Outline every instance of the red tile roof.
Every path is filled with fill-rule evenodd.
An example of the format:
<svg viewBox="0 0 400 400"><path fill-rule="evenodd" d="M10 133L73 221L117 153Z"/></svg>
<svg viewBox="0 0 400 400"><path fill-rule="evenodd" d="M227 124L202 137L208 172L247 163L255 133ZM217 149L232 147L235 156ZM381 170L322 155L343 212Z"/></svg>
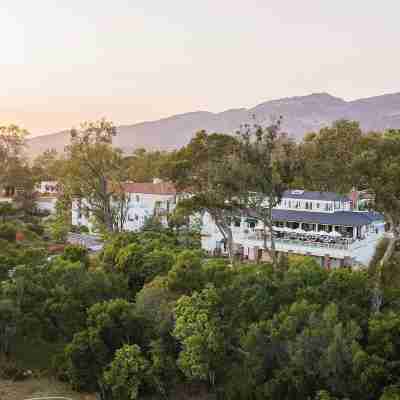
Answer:
<svg viewBox="0 0 400 400"><path fill-rule="evenodd" d="M124 183L123 185L125 192L130 193L152 194L165 195L173 195L177 193L176 189L173 184L169 182L151 183L143 183L136 182L132 183Z"/></svg>

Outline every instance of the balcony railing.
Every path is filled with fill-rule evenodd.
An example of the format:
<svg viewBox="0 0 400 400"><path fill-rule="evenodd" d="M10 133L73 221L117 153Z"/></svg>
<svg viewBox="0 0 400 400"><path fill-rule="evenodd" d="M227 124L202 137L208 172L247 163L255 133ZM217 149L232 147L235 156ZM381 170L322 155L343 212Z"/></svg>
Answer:
<svg viewBox="0 0 400 400"><path fill-rule="evenodd" d="M350 249L353 245L358 244L362 244L362 240L357 240L348 238L332 239L309 239L305 237L301 238L285 237L275 237L275 243L278 244L290 245L306 247L323 248L335 249L342 250L346 250ZM248 240L252 240L262 242L263 238L262 233L254 231L250 231L247 233L242 231L241 234L237 231L235 236L241 239ZM270 237L267 237L267 241L270 242Z"/></svg>
<svg viewBox="0 0 400 400"><path fill-rule="evenodd" d="M325 248L343 250L348 250L351 246L352 245L348 242L336 243L338 242L321 242L304 240L294 239L276 238L275 240L277 244L278 243L308 247L321 248Z"/></svg>

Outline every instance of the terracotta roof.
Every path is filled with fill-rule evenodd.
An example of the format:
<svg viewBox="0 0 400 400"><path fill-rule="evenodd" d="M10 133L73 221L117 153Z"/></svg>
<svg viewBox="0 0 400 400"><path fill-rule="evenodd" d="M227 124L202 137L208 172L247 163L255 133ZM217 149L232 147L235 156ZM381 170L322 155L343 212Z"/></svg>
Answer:
<svg viewBox="0 0 400 400"><path fill-rule="evenodd" d="M136 182L132 183L127 183L123 184L126 193L132 193L151 194L166 195L173 195L177 193L176 189L173 184L169 182L151 183L143 183Z"/></svg>

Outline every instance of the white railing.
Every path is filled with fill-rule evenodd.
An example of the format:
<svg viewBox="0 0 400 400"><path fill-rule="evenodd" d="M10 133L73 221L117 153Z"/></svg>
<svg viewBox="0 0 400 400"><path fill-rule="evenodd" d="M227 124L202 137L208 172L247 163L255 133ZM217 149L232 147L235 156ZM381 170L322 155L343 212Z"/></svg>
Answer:
<svg viewBox="0 0 400 400"><path fill-rule="evenodd" d="M304 240L288 238L280 238L276 237L274 242L277 244L283 244L300 246L305 247L326 248L342 250L348 250L358 241L345 243L331 242L324 242L308 240ZM249 233L242 233L242 235L236 238L240 239L251 240L263 242L263 238L255 232L250 231ZM268 238L267 241L270 242L270 238Z"/></svg>

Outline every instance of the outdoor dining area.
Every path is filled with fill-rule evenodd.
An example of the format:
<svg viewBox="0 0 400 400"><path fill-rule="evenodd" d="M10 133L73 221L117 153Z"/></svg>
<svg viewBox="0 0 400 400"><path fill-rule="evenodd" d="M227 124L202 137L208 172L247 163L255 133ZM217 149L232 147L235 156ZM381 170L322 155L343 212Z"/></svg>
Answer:
<svg viewBox="0 0 400 400"><path fill-rule="evenodd" d="M347 228L345 227L320 226L318 231L318 225L304 224L300 224L294 223L292 227L282 224L276 224L273 228L272 234L276 242L277 241L281 241L292 244L303 245L310 245L322 247L330 247L343 249L347 249L356 240L353 236L353 231L352 227ZM257 240L263 240L264 230L262 227L254 226L254 232ZM271 233L267 231L267 239L270 239Z"/></svg>

